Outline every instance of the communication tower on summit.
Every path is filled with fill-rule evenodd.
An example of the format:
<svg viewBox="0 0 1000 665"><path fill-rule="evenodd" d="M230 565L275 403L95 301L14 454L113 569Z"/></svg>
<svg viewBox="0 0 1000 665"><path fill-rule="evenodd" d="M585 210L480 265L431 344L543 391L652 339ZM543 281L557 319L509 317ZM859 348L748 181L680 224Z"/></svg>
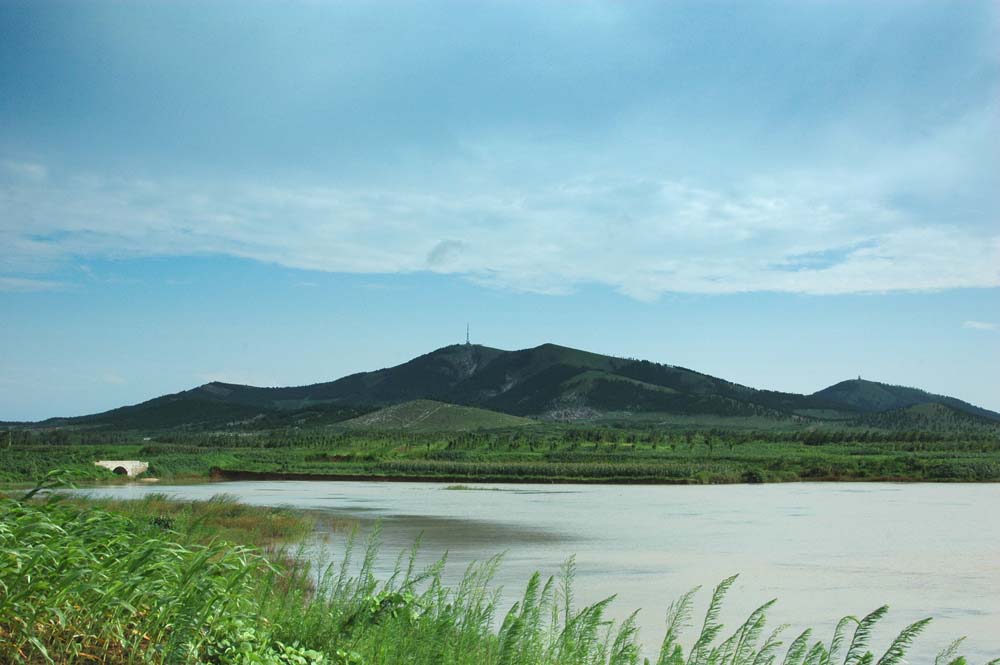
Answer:
<svg viewBox="0 0 1000 665"><path fill-rule="evenodd" d="M466 339L465 343L466 345L470 345L469 326L468 322L467 324Z"/></svg>

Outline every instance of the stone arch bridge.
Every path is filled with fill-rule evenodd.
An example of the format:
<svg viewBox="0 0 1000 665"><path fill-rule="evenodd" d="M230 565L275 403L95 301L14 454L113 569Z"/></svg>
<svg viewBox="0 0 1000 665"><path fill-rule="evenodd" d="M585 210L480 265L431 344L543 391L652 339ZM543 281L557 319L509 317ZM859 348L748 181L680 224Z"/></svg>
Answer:
<svg viewBox="0 0 1000 665"><path fill-rule="evenodd" d="M103 460L95 462L95 465L108 469L117 475L124 475L130 477L135 477L147 471L149 463L136 460Z"/></svg>

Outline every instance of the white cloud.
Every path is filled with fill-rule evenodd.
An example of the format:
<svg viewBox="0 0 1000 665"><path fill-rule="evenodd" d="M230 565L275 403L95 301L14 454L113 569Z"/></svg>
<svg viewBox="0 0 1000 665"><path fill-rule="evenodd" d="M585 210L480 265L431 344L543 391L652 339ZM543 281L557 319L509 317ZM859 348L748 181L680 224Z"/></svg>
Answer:
<svg viewBox="0 0 1000 665"><path fill-rule="evenodd" d="M486 143L490 161L443 165L441 176L420 185L316 186L234 182L156 181L83 175L66 179L0 178L0 290L44 290L66 286L46 278L72 261L124 257L228 255L305 270L370 274L428 272L459 275L490 287L559 295L585 284L603 284L637 299L649 300L669 292L721 294L764 291L815 294L867 293L1000 286L1000 228L994 176L999 122L988 114L970 113L918 142L892 150L871 148L866 163L849 170L844 159L811 170L756 172L718 185L662 175L650 165L609 157L605 163L578 164L580 154L552 149L527 177L510 178L504 170L526 155L517 141Z"/></svg>
<svg viewBox="0 0 1000 665"><path fill-rule="evenodd" d="M962 327L966 329L993 331L1000 330L1000 325L990 322L985 322L972 320L963 321Z"/></svg>
<svg viewBox="0 0 1000 665"><path fill-rule="evenodd" d="M0 272L13 274L50 269L66 261L98 258L222 254L309 270L356 273L399 273L423 271L462 275L493 286L540 293L565 293L586 282L609 285L634 298L651 299L665 292L716 293L767 291L825 294L1000 286L1000 232L919 221L872 198L832 195L801 180L784 192L772 184L754 184L737 191L721 191L677 181L645 178L588 177L492 193L266 186L253 184L218 186L88 178L61 183L7 183L0 190L6 213L0 224L0 240L9 251L0 258ZM60 288L59 282L21 276L2 278L0 288L22 290Z"/></svg>

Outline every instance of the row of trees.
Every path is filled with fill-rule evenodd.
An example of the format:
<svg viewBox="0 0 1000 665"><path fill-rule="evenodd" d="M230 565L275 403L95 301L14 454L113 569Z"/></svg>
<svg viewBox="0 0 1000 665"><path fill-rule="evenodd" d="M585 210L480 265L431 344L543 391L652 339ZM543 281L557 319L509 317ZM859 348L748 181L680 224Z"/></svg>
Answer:
<svg viewBox="0 0 1000 665"><path fill-rule="evenodd" d="M690 447L702 444L730 446L756 442L803 444L812 446L854 443L888 444L893 443L916 444L942 442L964 442L989 445L1000 444L1000 431L946 432L922 430L846 429L814 429L761 431L729 430L722 428L698 429L627 429L607 427L580 427L540 426L536 427L449 433L415 432L406 430L336 431L325 428L286 428L247 432L195 432L173 431L145 434L131 432L54 428L41 430L11 429L0 431L0 445L13 446L40 445L103 445L144 442L212 448L397 448L443 444L452 449L482 448L490 450L515 448L542 449L565 444L588 445L627 445L637 447Z"/></svg>

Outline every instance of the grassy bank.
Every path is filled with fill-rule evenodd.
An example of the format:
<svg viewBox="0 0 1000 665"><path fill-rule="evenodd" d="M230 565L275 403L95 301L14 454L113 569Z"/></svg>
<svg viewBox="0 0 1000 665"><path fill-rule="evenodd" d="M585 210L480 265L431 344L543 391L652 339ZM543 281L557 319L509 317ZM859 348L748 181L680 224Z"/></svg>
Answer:
<svg viewBox="0 0 1000 665"><path fill-rule="evenodd" d="M491 581L497 559L471 567L459 585L446 588L441 579L443 562L421 571L402 556L393 577L378 581L372 572L377 550L377 535L351 560L353 547L315 583L305 567L270 560L259 549L203 537L212 521L232 513L230 535L251 533L242 518L257 511L220 500L203 507L169 508L158 499L130 504L116 502L89 505L77 501L0 499L0 662L101 663L377 664L590 664L627 665L640 663L634 620L615 625L605 618L611 599L579 609L572 604L574 568L571 560L557 579L528 579L521 602L501 616ZM667 633L656 660L658 665L759 664L784 663L795 665L898 663L927 620L910 625L895 641L874 651L869 643L872 627L886 613L883 607L863 618L846 617L826 640L807 632L785 636L768 628L768 602L732 631L725 633L717 618L731 578L715 588L707 615L687 634L694 592L676 601L666 612ZM153 519L168 513L181 521L186 510L198 526L185 534ZM943 665L964 664L952 648L938 661ZM295 535L305 523L292 524L282 515L283 534ZM274 530L253 541L266 542Z"/></svg>
<svg viewBox="0 0 1000 665"><path fill-rule="evenodd" d="M433 479L454 482L476 481L704 483L791 482L804 480L1000 481L1000 440L993 434L855 431L799 432L582 430L538 427L474 433L419 433L291 431L245 434L161 434L134 440L119 434L113 443L93 443L101 434L88 432L88 443L69 441L60 444L42 443L31 438L0 448L0 482L26 482L57 468L69 469L77 480L112 480L113 474L92 464L96 459L137 459L149 462L151 476L170 479L207 478L213 469L279 475Z"/></svg>
<svg viewBox="0 0 1000 665"><path fill-rule="evenodd" d="M150 494L140 499L128 500L96 498L62 497L61 504L80 511L99 510L126 517L134 522L152 526L187 544L208 544L218 541L234 542L261 548L269 548L277 544L296 542L312 533L316 525L316 518L305 512L277 507L257 507L239 503L233 497L218 495L206 501L174 501L164 495Z"/></svg>

